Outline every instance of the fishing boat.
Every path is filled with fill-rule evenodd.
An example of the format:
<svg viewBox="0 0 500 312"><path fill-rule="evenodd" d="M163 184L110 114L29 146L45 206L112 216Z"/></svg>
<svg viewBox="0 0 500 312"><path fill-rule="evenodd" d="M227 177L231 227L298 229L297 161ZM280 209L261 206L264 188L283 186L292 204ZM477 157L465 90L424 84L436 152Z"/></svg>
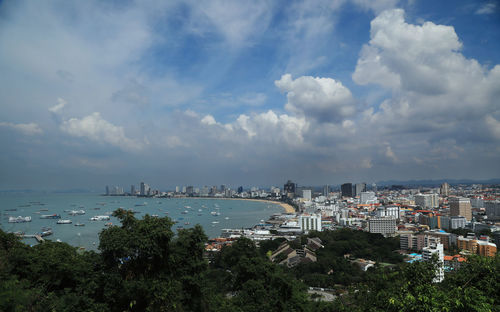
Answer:
<svg viewBox="0 0 500 312"><path fill-rule="evenodd" d="M58 220L57 223L58 224L71 224L72 222L71 220L67 219L60 219L62 220Z"/></svg>
<svg viewBox="0 0 500 312"><path fill-rule="evenodd" d="M31 216L25 216L27 217L20 216L16 217L9 217L8 223L18 223L31 222Z"/></svg>
<svg viewBox="0 0 500 312"><path fill-rule="evenodd" d="M90 218L90 221L105 221L110 220L110 217L105 215L100 215L102 216L95 216Z"/></svg>
<svg viewBox="0 0 500 312"><path fill-rule="evenodd" d="M60 219L61 217L60 215L56 214L52 214L50 215L40 215L40 219Z"/></svg>

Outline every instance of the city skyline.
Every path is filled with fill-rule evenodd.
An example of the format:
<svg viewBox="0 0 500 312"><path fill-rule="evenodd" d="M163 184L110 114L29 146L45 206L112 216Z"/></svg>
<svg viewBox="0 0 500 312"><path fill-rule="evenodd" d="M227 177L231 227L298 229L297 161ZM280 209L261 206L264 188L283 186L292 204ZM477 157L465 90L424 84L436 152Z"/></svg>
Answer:
<svg viewBox="0 0 500 312"><path fill-rule="evenodd" d="M342 184L394 180L481 180L498 179L500 171L500 111L497 103L500 89L500 8L495 1L332 0L328 1L309 1L197 2L193 1L101 2L97 1L40 3L27 1L1 1L0 6L0 99L2 111L0 119L0 189L61 189L70 188L101 189L101 185L144 180L160 188L182 185L283 185L288 179L306 185Z"/></svg>

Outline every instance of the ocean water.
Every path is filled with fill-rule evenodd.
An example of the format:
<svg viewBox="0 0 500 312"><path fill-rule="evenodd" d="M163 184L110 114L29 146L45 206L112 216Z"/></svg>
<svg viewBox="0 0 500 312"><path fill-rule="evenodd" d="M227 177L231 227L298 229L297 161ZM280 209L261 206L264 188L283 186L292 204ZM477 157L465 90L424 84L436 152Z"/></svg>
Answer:
<svg viewBox="0 0 500 312"><path fill-rule="evenodd" d="M119 221L111 216L109 221L89 221L91 217L99 215L109 215L118 208L131 209L137 212L135 216L141 219L145 214L156 215L162 217L167 216L178 223L171 228L176 231L178 227L188 228L200 223L209 238L218 237L224 228L247 228L259 223L275 213L284 212L278 204L240 200L189 198L144 198L120 196L116 197L104 196L93 194L56 194L22 193L0 193L0 228L8 232L23 232L27 234L41 233L43 227L52 227L53 234L43 238L55 241L59 239L76 247L83 247L88 250L96 250L99 244L98 233L110 222L114 225L120 225ZM41 219L40 216L46 214L60 214L61 219L70 219L73 224L57 224L58 219ZM33 221L24 223L8 223L9 216L31 216ZM85 215L69 215L69 210L85 210ZM32 245L37 243L34 238L24 238L25 243ZM210 212L219 212L220 216L213 216ZM86 224L84 226L74 226L77 222Z"/></svg>

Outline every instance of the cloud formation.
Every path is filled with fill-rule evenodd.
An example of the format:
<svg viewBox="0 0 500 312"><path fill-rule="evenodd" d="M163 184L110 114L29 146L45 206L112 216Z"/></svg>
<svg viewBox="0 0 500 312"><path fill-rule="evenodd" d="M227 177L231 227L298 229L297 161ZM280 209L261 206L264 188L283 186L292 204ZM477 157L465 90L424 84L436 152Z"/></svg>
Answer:
<svg viewBox="0 0 500 312"><path fill-rule="evenodd" d="M43 133L43 131L39 126L38 124L34 123L29 123L25 124L21 123L15 124L17 123L4 122L0 122L0 127L4 127L12 129L21 133L25 135L29 135L29 136L41 134Z"/></svg>
<svg viewBox="0 0 500 312"><path fill-rule="evenodd" d="M284 74L280 80L275 81L275 84L282 92L287 93L287 102L285 109L298 115L310 117L320 122L330 121L339 123L346 118L353 116L355 112L355 101L349 89L343 86L341 82L335 80L330 78L324 78L305 76L300 77L294 80L290 74Z"/></svg>
<svg viewBox="0 0 500 312"><path fill-rule="evenodd" d="M99 112L95 112L81 119L71 118L63 122L61 126L61 130L70 135L75 137L86 138L92 141L103 144L109 144L128 151L136 151L142 149L142 143L138 142L127 137L126 136L123 128L119 126L116 126L102 118Z"/></svg>

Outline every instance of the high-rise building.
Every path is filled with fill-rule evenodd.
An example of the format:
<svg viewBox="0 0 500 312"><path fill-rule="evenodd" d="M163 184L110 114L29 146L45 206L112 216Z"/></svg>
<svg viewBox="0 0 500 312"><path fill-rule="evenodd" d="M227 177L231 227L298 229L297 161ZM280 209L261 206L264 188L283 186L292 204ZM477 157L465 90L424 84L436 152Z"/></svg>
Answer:
<svg viewBox="0 0 500 312"><path fill-rule="evenodd" d="M303 190L302 193L303 193L302 196L305 200L310 201L311 201L312 197L311 190Z"/></svg>
<svg viewBox="0 0 500 312"><path fill-rule="evenodd" d="M361 192L360 197L360 203L363 204L373 204L377 202L377 199L374 192L370 191L368 192Z"/></svg>
<svg viewBox="0 0 500 312"><path fill-rule="evenodd" d="M355 192L354 197L356 197L360 196L361 192L365 192L366 190L366 183L357 183L355 186Z"/></svg>
<svg viewBox="0 0 500 312"><path fill-rule="evenodd" d="M187 186L186 189L186 194L190 196L192 196L194 193L194 187L192 186Z"/></svg>
<svg viewBox="0 0 500 312"><path fill-rule="evenodd" d="M135 195L136 194L135 185L131 185L131 189L130 193L131 195Z"/></svg>
<svg viewBox="0 0 500 312"><path fill-rule="evenodd" d="M146 183L142 182L140 184L140 194L141 196L145 196L146 195L145 184Z"/></svg>
<svg viewBox="0 0 500 312"><path fill-rule="evenodd" d="M369 232L372 233L379 233L385 236L386 235L395 233L396 229L396 219L393 217L371 217L368 222L369 228Z"/></svg>
<svg viewBox="0 0 500 312"><path fill-rule="evenodd" d="M241 186L239 186L237 190L237 191L239 194L243 193L243 187Z"/></svg>
<svg viewBox="0 0 500 312"><path fill-rule="evenodd" d="M107 184L105 188L105 193L106 195L110 195L109 188L109 187Z"/></svg>
<svg viewBox="0 0 500 312"><path fill-rule="evenodd" d="M294 183L290 180L289 179L285 185L284 183L284 193L287 197L292 198L295 196L296 188L296 184Z"/></svg>
<svg viewBox="0 0 500 312"><path fill-rule="evenodd" d="M328 197L330 192L330 188L329 185L325 185L323 188L323 196Z"/></svg>
<svg viewBox="0 0 500 312"><path fill-rule="evenodd" d="M341 185L341 191L342 197L353 197L353 188L352 183L345 183Z"/></svg>
<svg viewBox="0 0 500 312"><path fill-rule="evenodd" d="M443 196L449 196L449 184L445 182L445 183L442 184L440 188L440 194Z"/></svg>
<svg viewBox="0 0 500 312"><path fill-rule="evenodd" d="M420 207L425 209L432 208L438 208L439 206L439 196L436 194L419 194L415 195L415 204Z"/></svg>
<svg viewBox="0 0 500 312"><path fill-rule="evenodd" d="M494 220L492 221L500 220L500 201L498 200L493 201L489 200L484 202L485 206L485 211L488 218L488 220Z"/></svg>
<svg viewBox="0 0 500 312"><path fill-rule="evenodd" d="M470 201L468 198L458 197L452 197L449 199L450 207L450 215L453 216L461 216L465 217L467 221L471 221L472 219L472 214Z"/></svg>
<svg viewBox="0 0 500 312"><path fill-rule="evenodd" d="M180 188L181 187L177 186L175 188L175 193L179 193L180 192Z"/></svg>
<svg viewBox="0 0 500 312"><path fill-rule="evenodd" d="M320 231L322 230L321 223L321 214L314 214L310 215L306 214L302 214L299 218L299 224L302 231L307 232L311 230Z"/></svg>
<svg viewBox="0 0 500 312"><path fill-rule="evenodd" d="M438 263L438 267L436 270L436 276L433 281L436 282L441 282L444 278L444 255L443 244L439 243L432 245L428 247L424 247L422 250L422 259L423 261L427 261L431 260L433 255L436 255Z"/></svg>

